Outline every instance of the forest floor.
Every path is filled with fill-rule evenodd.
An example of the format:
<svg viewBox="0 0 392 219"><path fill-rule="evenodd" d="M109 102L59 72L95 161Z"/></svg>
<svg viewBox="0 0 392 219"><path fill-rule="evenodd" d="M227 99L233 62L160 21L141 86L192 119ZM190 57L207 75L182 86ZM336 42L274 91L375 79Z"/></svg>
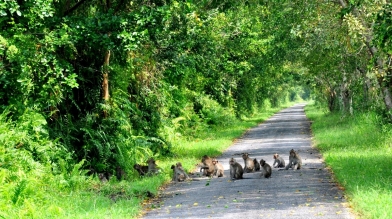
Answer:
<svg viewBox="0 0 392 219"><path fill-rule="evenodd" d="M312 138L309 120L305 116L304 108L305 104L298 104L281 111L256 127L249 130L240 138L234 141L233 145L223 152L223 154L216 159L223 164L225 171L225 177L178 183L171 183L160 192L159 196L145 205L145 210L142 218L148 219L153 218L280 218L326 218L330 219L355 218L345 199L344 193L324 164L321 154L312 145ZM244 173L244 179L238 180L231 180L229 170L229 160L232 156L244 167L244 162L240 153L248 152L251 158L264 159L269 165L273 165L273 154L277 153L284 158L287 165L290 149L297 150L303 161L303 168L297 171L273 168L271 178L264 178L260 176L262 172Z"/></svg>

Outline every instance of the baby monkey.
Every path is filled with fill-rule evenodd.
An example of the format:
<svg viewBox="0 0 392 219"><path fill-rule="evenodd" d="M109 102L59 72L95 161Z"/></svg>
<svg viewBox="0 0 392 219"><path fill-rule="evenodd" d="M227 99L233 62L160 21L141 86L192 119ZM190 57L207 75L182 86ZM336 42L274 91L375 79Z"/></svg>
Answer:
<svg viewBox="0 0 392 219"><path fill-rule="evenodd" d="M214 158L212 160L212 164L214 165L214 169L215 171L213 175L213 176L220 177L224 177L224 169L222 164L218 162L218 160Z"/></svg>
<svg viewBox="0 0 392 219"><path fill-rule="evenodd" d="M280 154L275 153L273 156L274 160L273 167L276 168L284 168L285 166L285 162L283 158L278 155Z"/></svg>

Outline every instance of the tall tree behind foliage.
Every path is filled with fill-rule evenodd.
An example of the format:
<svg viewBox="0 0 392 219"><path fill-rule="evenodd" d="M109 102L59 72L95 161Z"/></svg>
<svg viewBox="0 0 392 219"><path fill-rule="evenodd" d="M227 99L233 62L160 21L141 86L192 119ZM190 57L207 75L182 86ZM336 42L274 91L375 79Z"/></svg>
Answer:
<svg viewBox="0 0 392 219"><path fill-rule="evenodd" d="M330 111L341 112L345 114L351 114L356 111L371 110L376 110L383 113L390 114L391 104L391 89L389 81L389 77L391 66L390 38L388 34L391 27L389 16L391 11L389 1L369 1L365 0L355 1L340 0L327 2L323 1L304 1L300 4L292 5L292 9L303 14L305 18L300 22L292 23L292 35L303 42L295 51L299 54L297 61L307 69L306 76L307 83L313 86L316 97L322 103L326 103Z"/></svg>

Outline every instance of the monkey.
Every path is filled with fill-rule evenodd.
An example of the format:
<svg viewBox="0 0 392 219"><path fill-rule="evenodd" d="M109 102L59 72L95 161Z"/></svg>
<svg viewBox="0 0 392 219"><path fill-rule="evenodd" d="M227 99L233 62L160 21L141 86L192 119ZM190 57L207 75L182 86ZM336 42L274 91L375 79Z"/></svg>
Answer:
<svg viewBox="0 0 392 219"><path fill-rule="evenodd" d="M302 160L298 153L293 149L290 150L289 162L287 166L286 165L285 170L289 170L287 169L292 168L294 170L301 169L302 164Z"/></svg>
<svg viewBox="0 0 392 219"><path fill-rule="evenodd" d="M99 180L103 183L109 182L108 181L104 173L99 173L98 176Z"/></svg>
<svg viewBox="0 0 392 219"><path fill-rule="evenodd" d="M233 179L243 179L243 171L244 173L242 166L237 162L236 161L234 158L232 158L229 160L230 168L230 178Z"/></svg>
<svg viewBox="0 0 392 219"><path fill-rule="evenodd" d="M119 166L117 166L116 169L116 176L117 180L120 180L118 181L125 179L126 177L126 172Z"/></svg>
<svg viewBox="0 0 392 219"><path fill-rule="evenodd" d="M254 172L254 162L250 157L249 159L249 155L248 153L244 153L243 152L242 157L244 160L245 168L244 166L244 171L245 173Z"/></svg>
<svg viewBox="0 0 392 219"><path fill-rule="evenodd" d="M172 181L177 182L181 182L189 179L189 177L188 175L183 168L181 163L179 162L175 164L177 165L173 165L172 164L171 169L173 169L173 176Z"/></svg>
<svg viewBox="0 0 392 219"><path fill-rule="evenodd" d="M222 164L218 162L218 160L214 158L212 160L212 164L214 165L214 169L215 169L213 176L220 177L224 177L224 169Z"/></svg>
<svg viewBox="0 0 392 219"><path fill-rule="evenodd" d="M200 168L201 172L203 169L203 175L206 176L213 176L213 175L215 171L215 167L213 163L212 164L212 160L208 155L204 155L202 158L202 165L201 163L202 167Z"/></svg>
<svg viewBox="0 0 392 219"><path fill-rule="evenodd" d="M155 174L159 172L160 170L160 169L156 164L154 158L150 158L147 160L148 168L148 174Z"/></svg>
<svg viewBox="0 0 392 219"><path fill-rule="evenodd" d="M140 176L143 176L147 174L148 170L148 166L138 164L134 164L134 166L133 166L136 171L137 169L137 173L138 172Z"/></svg>
<svg viewBox="0 0 392 219"><path fill-rule="evenodd" d="M260 165L256 158L253 160L253 161L255 169L255 171L260 171Z"/></svg>
<svg viewBox="0 0 392 219"><path fill-rule="evenodd" d="M263 173L260 175L266 177L264 178L269 178L271 176L272 172L271 166L262 159L260 160L260 164L263 169Z"/></svg>
<svg viewBox="0 0 392 219"><path fill-rule="evenodd" d="M275 168L281 168L285 167L285 162L283 158L278 155L280 154L275 153L273 156L274 161L273 166Z"/></svg>

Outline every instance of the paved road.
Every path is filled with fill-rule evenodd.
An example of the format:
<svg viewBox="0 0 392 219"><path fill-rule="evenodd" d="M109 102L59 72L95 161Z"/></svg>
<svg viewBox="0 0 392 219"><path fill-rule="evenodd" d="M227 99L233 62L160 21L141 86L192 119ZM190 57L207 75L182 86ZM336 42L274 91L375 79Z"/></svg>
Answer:
<svg viewBox="0 0 392 219"><path fill-rule="evenodd" d="M277 218L296 218L300 219L313 218L326 218L330 219L355 218L350 212L342 192L333 181L330 174L326 169L320 154L317 150L311 147L310 123L304 113L304 104L299 104L281 111L273 116L265 122L250 130L222 154L218 159L224 166L226 176L222 178L216 178L197 181L178 183L172 183L162 193L160 199L153 202L156 208L147 211L143 218L147 219L154 218ZM260 172L244 174L245 179L233 181L229 179L229 158L234 157L244 167L244 163L240 153L249 152L251 158L264 159L272 166L274 153L280 154L285 160L287 165L289 152L292 148L298 150L303 160L303 168L298 171L273 169L271 179L260 178Z"/></svg>

